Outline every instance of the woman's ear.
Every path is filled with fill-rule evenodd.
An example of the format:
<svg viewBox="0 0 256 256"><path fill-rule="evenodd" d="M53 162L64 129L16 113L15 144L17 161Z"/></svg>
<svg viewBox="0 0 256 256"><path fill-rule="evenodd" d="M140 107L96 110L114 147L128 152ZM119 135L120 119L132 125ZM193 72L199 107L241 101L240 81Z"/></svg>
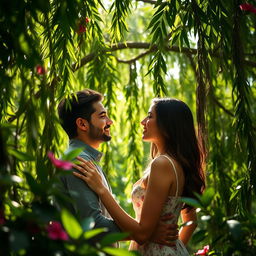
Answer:
<svg viewBox="0 0 256 256"><path fill-rule="evenodd" d="M77 128L83 131L87 131L89 127L89 124L87 120L83 118L77 118L76 121Z"/></svg>

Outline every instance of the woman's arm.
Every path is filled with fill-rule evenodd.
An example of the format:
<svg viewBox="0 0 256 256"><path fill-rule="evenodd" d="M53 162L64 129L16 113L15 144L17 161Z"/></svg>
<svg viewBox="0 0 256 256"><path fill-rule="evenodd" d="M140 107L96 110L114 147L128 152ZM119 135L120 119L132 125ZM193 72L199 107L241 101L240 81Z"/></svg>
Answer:
<svg viewBox="0 0 256 256"><path fill-rule="evenodd" d="M184 209L181 211L181 215L183 223L185 223L191 221L192 221L192 224L183 226L179 233L179 238L184 244L185 246L188 243L193 233L197 226L197 220L196 209L192 208L193 209Z"/></svg>
<svg viewBox="0 0 256 256"><path fill-rule="evenodd" d="M106 187L102 183L101 177L94 166L90 163L83 161L82 167L77 168L82 174L74 173L74 175L84 180L99 196L101 200L116 223L123 231L130 232L134 240L142 244L150 238L159 221L161 212L165 201L169 193L170 186L175 178L174 173L173 168L165 157L160 157L155 159L151 165L151 169L149 177L148 184L144 201L140 221L138 222L130 216L119 206Z"/></svg>

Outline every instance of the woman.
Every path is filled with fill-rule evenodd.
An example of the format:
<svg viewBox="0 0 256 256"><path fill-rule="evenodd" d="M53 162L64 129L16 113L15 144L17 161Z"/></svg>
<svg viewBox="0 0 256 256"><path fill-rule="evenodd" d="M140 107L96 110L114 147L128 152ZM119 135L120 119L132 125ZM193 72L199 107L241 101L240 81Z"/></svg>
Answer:
<svg viewBox="0 0 256 256"><path fill-rule="evenodd" d="M151 152L152 160L143 177L135 183L132 193L132 198L133 204L136 214L136 219L129 216L118 204L102 183L101 177L92 163L81 159L81 163L77 168L81 174L74 172L74 175L84 180L98 195L112 217L123 231L130 232L132 237L135 241L131 243L130 249L139 251L142 255L147 256L152 255L156 256L189 255L185 247L195 228L196 224L185 226L180 230L179 238L174 248L157 244L150 241L149 240L158 222L159 218L171 213L176 216L170 223L177 223L180 212L184 223L185 222L196 219L195 209L181 203L179 198L182 196L195 198L194 192L201 194L205 186L203 167L203 157L196 137L192 114L187 105L181 101L175 99L163 98L154 99L147 116L141 123L144 127L143 134L143 140L151 143Z"/></svg>

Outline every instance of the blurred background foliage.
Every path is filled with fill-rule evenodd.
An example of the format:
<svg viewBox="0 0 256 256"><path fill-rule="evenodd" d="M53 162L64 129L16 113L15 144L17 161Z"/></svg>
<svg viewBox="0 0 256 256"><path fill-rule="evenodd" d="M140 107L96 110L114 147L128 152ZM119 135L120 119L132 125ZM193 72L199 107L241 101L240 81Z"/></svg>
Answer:
<svg viewBox="0 0 256 256"><path fill-rule="evenodd" d="M247 1L247 9L242 0L167 0L163 1L131 0L102 1L98 0L32 0L1 0L0 5L0 111L1 115L0 140L1 145L0 176L0 255L96 255L104 250L115 255L126 255L125 251L112 251L106 247L115 237L103 242L99 248L91 248L87 241L90 235L81 235L90 228L90 224L80 224L67 213L58 213L52 205L52 196L61 196L55 186L59 171L54 168L47 157L47 152L52 151L60 158L68 143L68 138L60 127L56 112L57 104L61 98L83 88L91 88L102 92L105 97L104 102L114 123L112 127L112 141L103 145L101 149L105 153L102 165L108 176L117 200L132 215L133 210L129 199L132 185L141 175L148 162L149 145L141 142L142 129L140 122L146 114L152 98L161 96L176 97L186 102L193 111L197 128L203 132L203 137L208 153L206 167L208 190L195 204L199 213L198 227L189 245L191 253L205 245L210 244L210 255L256 255L256 223L255 210L256 174L255 71L256 66L255 37L256 19L254 1ZM61 221L70 237L69 241L50 239L46 226L53 220ZM70 225L74 226L75 236L66 228Z"/></svg>

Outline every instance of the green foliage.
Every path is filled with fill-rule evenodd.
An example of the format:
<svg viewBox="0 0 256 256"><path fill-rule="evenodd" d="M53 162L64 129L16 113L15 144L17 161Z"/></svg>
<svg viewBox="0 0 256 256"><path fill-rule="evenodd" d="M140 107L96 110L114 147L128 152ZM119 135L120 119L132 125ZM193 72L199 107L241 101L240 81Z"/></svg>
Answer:
<svg viewBox="0 0 256 256"><path fill-rule="evenodd" d="M101 148L105 154L102 165L108 176L118 201L133 216L133 211L129 199L132 185L141 175L148 163L149 145L141 142L140 122L147 112L152 98L158 96L178 97L188 103L196 117L198 130L203 133L204 144L208 151L206 167L208 189L197 201L185 197L183 201L199 209L198 227L189 246L191 253L208 243L211 250L210 255L255 255L256 223L254 215L256 189L255 96L256 61L255 48L255 14L239 9L240 1L207 0L133 1L100 1L36 0L32 1L18 0L4 1L0 2L0 174L0 255L32 255L36 254L51 255L60 251L65 255L96 255L100 252L115 255L125 255L130 253L108 247L110 242L123 237L107 236L99 248L92 247L87 240L104 231L91 229L93 223L91 218L80 223L68 212L59 213L52 205L52 196L57 197L64 202L66 198L57 191L59 170L54 169L47 157L48 150L60 157L67 144L67 137L60 127L56 111L59 100L70 93L87 87L101 91L105 97L104 102L113 121L111 144L104 144ZM51 220L61 222L71 238L67 241L53 240L48 237L47 226ZM63 159L72 160L78 152L73 152Z"/></svg>
<svg viewBox="0 0 256 256"><path fill-rule="evenodd" d="M82 227L80 226L78 222L66 209L62 210L61 215L62 222L64 226L65 229L70 237L74 239L77 239L82 235L83 231Z"/></svg>

